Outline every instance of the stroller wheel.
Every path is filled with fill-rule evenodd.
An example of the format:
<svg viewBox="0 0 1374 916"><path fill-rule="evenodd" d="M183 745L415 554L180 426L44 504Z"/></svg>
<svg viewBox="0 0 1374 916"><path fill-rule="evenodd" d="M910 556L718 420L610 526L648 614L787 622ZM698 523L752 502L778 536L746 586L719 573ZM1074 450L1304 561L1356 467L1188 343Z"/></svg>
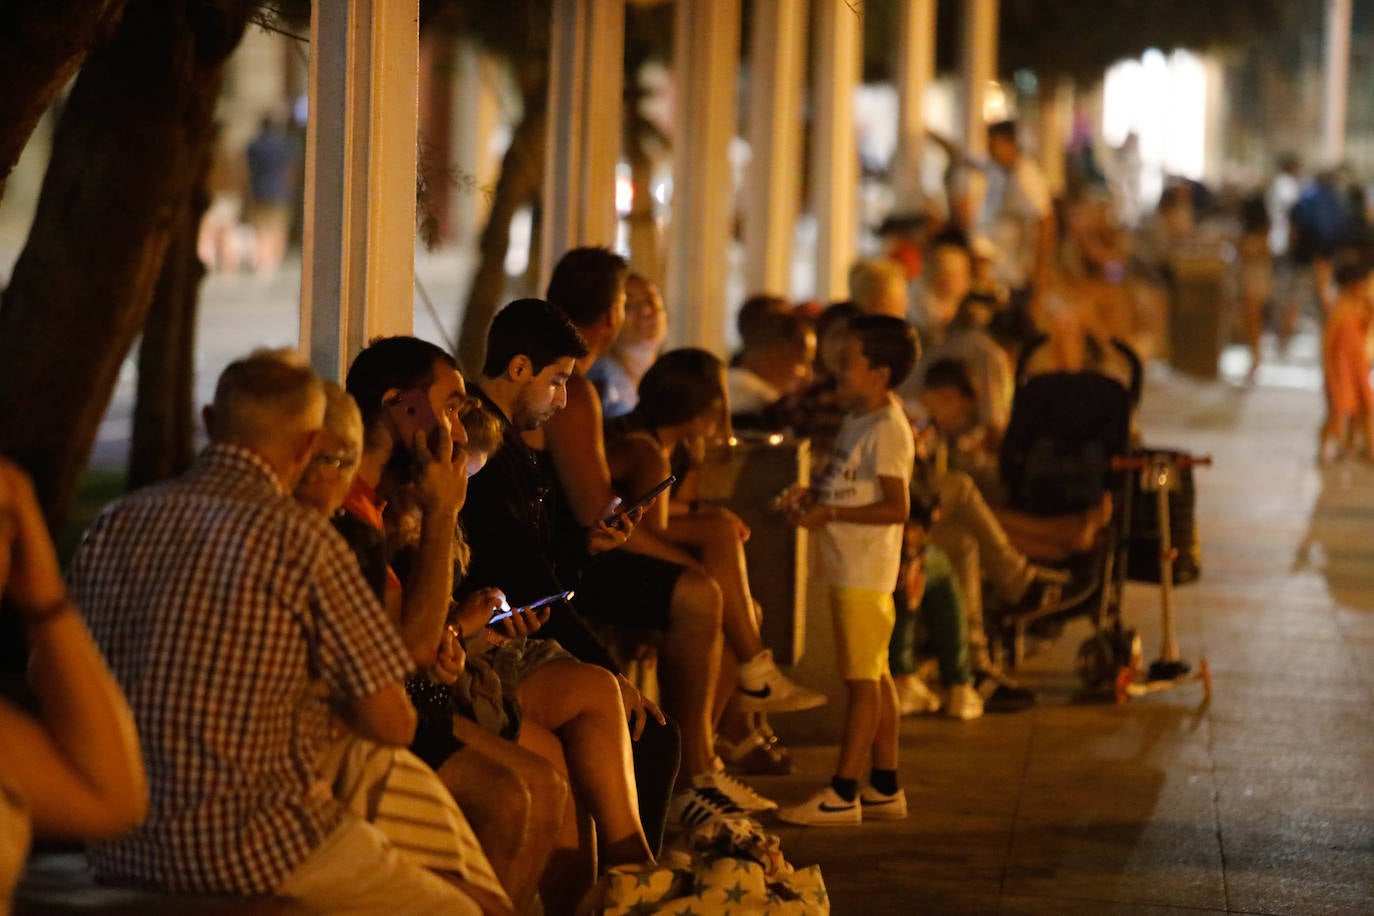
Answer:
<svg viewBox="0 0 1374 916"><path fill-rule="evenodd" d="M1099 632L1085 640L1080 646L1076 660L1076 671L1084 686L1090 690L1102 690L1111 686L1120 667L1113 642L1106 633Z"/></svg>

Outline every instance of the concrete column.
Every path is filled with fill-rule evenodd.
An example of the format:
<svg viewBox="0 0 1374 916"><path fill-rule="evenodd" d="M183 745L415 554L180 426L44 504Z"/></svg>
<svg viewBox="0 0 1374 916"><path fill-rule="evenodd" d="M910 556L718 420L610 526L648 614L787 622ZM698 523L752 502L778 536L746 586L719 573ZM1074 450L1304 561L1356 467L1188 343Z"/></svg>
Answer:
<svg viewBox="0 0 1374 916"><path fill-rule="evenodd" d="M986 154L986 135L984 113L984 98L988 84L997 78L999 0L965 0L962 41L962 69L964 110L963 136L965 147L970 154L980 156Z"/></svg>
<svg viewBox="0 0 1374 916"><path fill-rule="evenodd" d="M416 151L418 108L418 0L337 0L312 6L305 205L300 340L316 370L328 378L341 378L350 361L372 336L409 333L413 325Z"/></svg>
<svg viewBox="0 0 1374 916"><path fill-rule="evenodd" d="M823 300L846 299L848 294L847 274L857 250L857 203L859 172L853 106L862 60L862 25L860 7L843 0L816 0L812 96L813 121L810 184L812 209L817 222L816 296Z"/></svg>
<svg viewBox="0 0 1374 916"><path fill-rule="evenodd" d="M1346 122L1352 21L1352 0L1326 0L1326 39L1324 67L1323 142L1324 166L1333 166L1341 162L1345 155Z"/></svg>
<svg viewBox="0 0 1374 916"><path fill-rule="evenodd" d="M548 142L543 199L539 291L544 290L556 261L570 248L589 245L613 245L616 239L615 170L620 154L624 44L624 0L552 0L552 37L548 99Z"/></svg>
<svg viewBox="0 0 1374 916"><path fill-rule="evenodd" d="M937 0L909 0L899 5L898 46L895 78L898 97L898 135L893 167L894 214L906 214L924 211L926 202L922 181L922 169L927 121L925 105L927 90L934 80Z"/></svg>
<svg viewBox="0 0 1374 916"><path fill-rule="evenodd" d="M1072 81L1066 78L1043 81L1041 88L1039 112L1038 153L1041 169L1052 195L1058 195L1063 192L1065 184L1065 152L1072 128L1074 104L1074 87Z"/></svg>
<svg viewBox="0 0 1374 916"><path fill-rule="evenodd" d="M794 231L799 205L802 144L802 111L806 48L807 0L756 0L753 5L747 129L751 156L744 192L745 277L748 293L764 292L788 295Z"/></svg>
<svg viewBox="0 0 1374 916"><path fill-rule="evenodd" d="M499 94L500 78L498 64L469 42L460 42L456 49L452 71L451 93L454 104L449 145L453 152L456 178L449 190L453 240L460 245L476 244L490 211L490 193L498 176L502 151L495 144L502 118Z"/></svg>
<svg viewBox="0 0 1374 916"><path fill-rule="evenodd" d="M670 317L670 339L677 345L693 345L723 352L726 336L726 289L732 233L734 186L728 147L736 134L738 64L741 18L741 0L677 0L675 24L675 64L678 107L675 120L672 214L669 235L666 300Z"/></svg>

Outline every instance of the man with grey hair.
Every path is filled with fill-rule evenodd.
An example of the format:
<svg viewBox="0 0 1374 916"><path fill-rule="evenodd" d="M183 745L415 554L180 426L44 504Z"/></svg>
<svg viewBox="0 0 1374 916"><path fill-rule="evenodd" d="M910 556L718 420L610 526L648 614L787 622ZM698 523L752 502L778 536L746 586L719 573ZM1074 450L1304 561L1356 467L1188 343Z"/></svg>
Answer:
<svg viewBox="0 0 1374 916"><path fill-rule="evenodd" d="M126 497L107 508L88 531L69 571L70 589L132 707L149 773L151 808L145 824L126 836L91 846L90 860L101 880L178 892L289 897L322 912L478 913L511 911L505 899L475 901L461 886L405 860L375 827L348 813L317 780L323 752L331 742L338 714L355 734L384 745L406 746L417 722L402 682L413 661L344 543L324 517L293 500L291 491L310 461L326 408L320 379L279 352L260 352L229 365L219 380L213 404L203 413L211 443L185 476Z"/></svg>

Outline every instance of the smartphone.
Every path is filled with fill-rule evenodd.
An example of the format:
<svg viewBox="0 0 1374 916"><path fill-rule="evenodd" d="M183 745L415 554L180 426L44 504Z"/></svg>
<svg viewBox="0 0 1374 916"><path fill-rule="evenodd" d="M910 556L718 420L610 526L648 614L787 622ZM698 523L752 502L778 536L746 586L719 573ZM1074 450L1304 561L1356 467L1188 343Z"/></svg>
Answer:
<svg viewBox="0 0 1374 916"><path fill-rule="evenodd" d="M513 609L503 602L503 608L490 618L487 625L492 625L508 618L515 614L535 610L562 601L570 600L576 594L572 589L540 599L523 607Z"/></svg>
<svg viewBox="0 0 1374 916"><path fill-rule="evenodd" d="M675 474L670 474L668 477L638 499L627 506L623 505L603 520L607 523L613 525L618 525L623 517L640 509L647 505L678 481Z"/></svg>
<svg viewBox="0 0 1374 916"><path fill-rule="evenodd" d="M434 413L426 391L416 389L401 392L385 406L395 428L398 437L408 449L413 449L416 433L423 433L432 454L437 454L440 444L439 440L443 433L438 416Z"/></svg>

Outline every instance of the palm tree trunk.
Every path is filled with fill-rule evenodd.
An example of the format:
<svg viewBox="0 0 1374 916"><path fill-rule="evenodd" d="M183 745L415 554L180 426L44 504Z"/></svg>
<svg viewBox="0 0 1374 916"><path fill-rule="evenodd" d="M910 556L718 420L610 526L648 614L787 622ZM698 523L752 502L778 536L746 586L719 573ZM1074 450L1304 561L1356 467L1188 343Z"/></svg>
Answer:
<svg viewBox="0 0 1374 916"><path fill-rule="evenodd" d="M474 379L480 371L485 353L486 335L492 319L501 306L506 287L505 260L509 246L511 221L517 209L535 198L542 186L546 141L547 118L546 100L542 92L526 94L524 116L512 135L495 188L489 215L479 243L479 259L461 321L457 356L464 372Z"/></svg>
<svg viewBox="0 0 1374 916"><path fill-rule="evenodd" d="M129 461L128 486L130 490L176 476L190 467L194 457L194 401L196 325L199 289L206 272L197 250L198 228L210 202L207 182L212 155L213 141L202 150L200 172L168 249L157 282L138 351L138 378Z"/></svg>
<svg viewBox="0 0 1374 916"><path fill-rule="evenodd" d="M50 526L57 530L65 519L124 358L143 325L166 252L200 168L203 150L213 137L213 116L226 60L242 36L252 4L219 0L132 0L111 42L89 54L62 114L31 231L0 304L0 451L20 461L33 476Z"/></svg>
<svg viewBox="0 0 1374 916"><path fill-rule="evenodd" d="M79 68L89 48L112 30L123 12L126 0L34 0L0 4L0 85L5 88L0 94L0 197L8 177L39 120Z"/></svg>

